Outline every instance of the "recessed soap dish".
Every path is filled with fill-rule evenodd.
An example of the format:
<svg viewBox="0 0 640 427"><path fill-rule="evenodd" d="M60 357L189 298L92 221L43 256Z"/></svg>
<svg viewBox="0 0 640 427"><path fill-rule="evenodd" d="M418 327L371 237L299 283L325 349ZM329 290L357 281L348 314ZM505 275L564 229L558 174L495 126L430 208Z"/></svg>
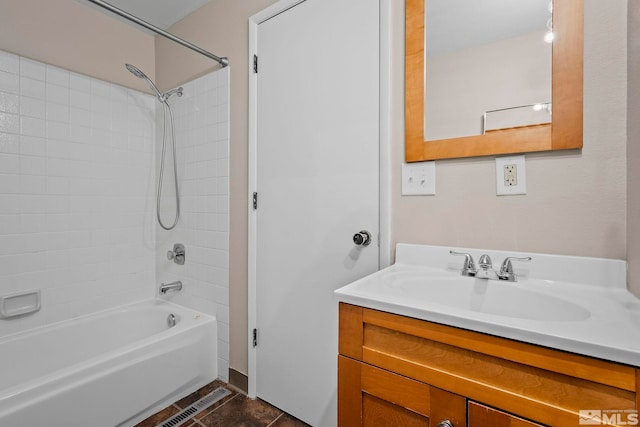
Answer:
<svg viewBox="0 0 640 427"><path fill-rule="evenodd" d="M0 318L9 318L33 313L39 311L41 307L41 294L40 290L29 290L2 296L0 296Z"/></svg>

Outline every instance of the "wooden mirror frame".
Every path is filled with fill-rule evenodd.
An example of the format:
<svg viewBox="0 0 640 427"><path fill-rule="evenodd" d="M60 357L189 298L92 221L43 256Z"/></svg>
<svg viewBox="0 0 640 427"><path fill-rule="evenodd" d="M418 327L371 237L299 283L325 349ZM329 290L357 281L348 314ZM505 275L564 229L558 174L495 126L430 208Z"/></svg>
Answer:
<svg viewBox="0 0 640 427"><path fill-rule="evenodd" d="M583 148L583 70L584 0L554 0L553 15L553 30L555 34L552 50L552 123L492 131L483 135L424 141L424 44L425 0L405 0L406 11L405 24L405 156L406 162L542 151Z"/></svg>

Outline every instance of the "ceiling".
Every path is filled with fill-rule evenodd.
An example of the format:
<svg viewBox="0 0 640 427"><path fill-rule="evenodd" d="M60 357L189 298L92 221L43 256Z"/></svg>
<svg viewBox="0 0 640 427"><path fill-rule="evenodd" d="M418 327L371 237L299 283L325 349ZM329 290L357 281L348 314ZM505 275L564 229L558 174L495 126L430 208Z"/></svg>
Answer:
<svg viewBox="0 0 640 427"><path fill-rule="evenodd" d="M211 0L105 0L110 4L156 26L166 30L172 25L209 2Z"/></svg>

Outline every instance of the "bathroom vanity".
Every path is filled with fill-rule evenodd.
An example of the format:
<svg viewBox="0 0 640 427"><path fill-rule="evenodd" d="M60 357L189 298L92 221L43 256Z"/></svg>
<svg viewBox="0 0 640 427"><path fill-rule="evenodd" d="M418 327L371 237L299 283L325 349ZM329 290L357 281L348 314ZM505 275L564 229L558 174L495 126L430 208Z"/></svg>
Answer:
<svg viewBox="0 0 640 427"><path fill-rule="evenodd" d="M640 405L640 326L640 302L620 286L626 269L621 261L533 254L527 269L516 268L517 281L508 283L461 276L462 260L449 256L447 248L398 244L397 264L336 291L339 302L338 426L466 426L485 427L518 426L637 425ZM493 259L500 259L505 253L491 252ZM475 251L476 258L484 251Z"/></svg>

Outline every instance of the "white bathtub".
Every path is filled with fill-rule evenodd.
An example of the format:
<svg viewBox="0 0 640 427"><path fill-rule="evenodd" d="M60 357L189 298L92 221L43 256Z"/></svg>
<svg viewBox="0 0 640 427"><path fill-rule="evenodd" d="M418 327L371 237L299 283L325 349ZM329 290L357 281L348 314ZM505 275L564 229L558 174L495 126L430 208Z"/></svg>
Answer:
<svg viewBox="0 0 640 427"><path fill-rule="evenodd" d="M9 336L0 340L0 426L12 427L59 426L85 426L98 427L131 426L164 407L217 378L217 328L215 318L163 301L151 300ZM174 314L177 321L175 326L169 328L167 321L168 314Z"/></svg>

